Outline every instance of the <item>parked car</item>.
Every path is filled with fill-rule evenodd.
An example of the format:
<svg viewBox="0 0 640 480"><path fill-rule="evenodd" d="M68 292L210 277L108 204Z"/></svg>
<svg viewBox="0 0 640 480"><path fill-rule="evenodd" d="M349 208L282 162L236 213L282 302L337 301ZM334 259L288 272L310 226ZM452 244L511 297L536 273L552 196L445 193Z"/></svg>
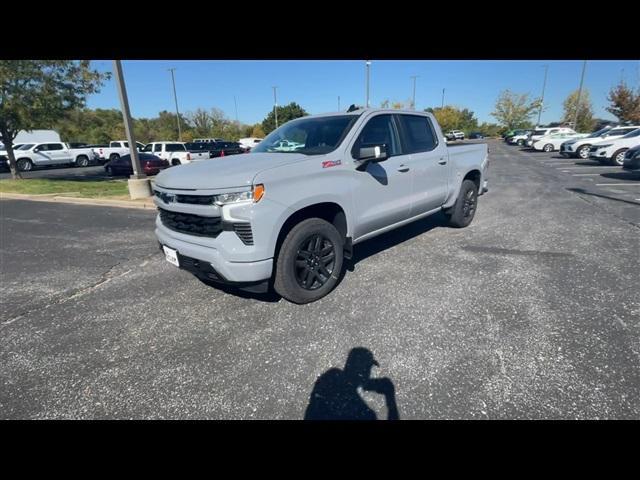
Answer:
<svg viewBox="0 0 640 480"><path fill-rule="evenodd" d="M260 143L263 139L255 137L248 137L246 138L242 138L238 140L238 142L241 146L245 148L246 151L249 151Z"/></svg>
<svg viewBox="0 0 640 480"><path fill-rule="evenodd" d="M167 261L209 282L227 284L257 291L266 291L271 279L276 292L289 301L303 304L320 299L332 290L340 278L344 258L351 258L354 246L375 236L441 211L453 227L467 227L477 211L478 197L488 190L488 148L486 144L470 144L453 148L447 147L435 116L426 112L373 109L354 109L348 113L307 116L290 121L269 134L250 154L172 168L161 172L154 181L154 201L159 210L155 233ZM304 143L296 151L279 149L280 142L303 137Z"/></svg>
<svg viewBox="0 0 640 480"><path fill-rule="evenodd" d="M169 161L171 165L180 165L189 163L193 161L204 160L211 158L208 151L195 151L191 152L187 150L185 143L179 142L165 142L152 142L146 145L142 151L147 153L151 153L165 160Z"/></svg>
<svg viewBox="0 0 640 480"><path fill-rule="evenodd" d="M629 149L640 145L640 127L623 136L612 140L609 138L593 144L590 148L589 153L589 157L597 160L602 163L606 163L614 165L623 165L626 152Z"/></svg>
<svg viewBox="0 0 640 480"><path fill-rule="evenodd" d="M50 143L30 143L24 144L18 149L14 151L17 167L19 171L29 171L38 166L67 165L73 165L83 167L97 161L97 158L92 150L88 148L72 149L68 144L61 142L52 142Z"/></svg>
<svg viewBox="0 0 640 480"><path fill-rule="evenodd" d="M129 175L133 175L133 169L131 155L127 154L109 161L104 167L106 173L110 176ZM138 156L142 170L147 175L156 175L162 170L170 167L169 162L158 157L152 154L144 153L139 153Z"/></svg>
<svg viewBox="0 0 640 480"><path fill-rule="evenodd" d="M212 158L231 155L246 153L246 149L241 146L238 142L216 142L216 143L209 144L213 146L210 151Z"/></svg>
<svg viewBox="0 0 640 480"><path fill-rule="evenodd" d="M9 168L9 164L8 155L6 150L3 144L0 143L0 168L7 169ZM24 144L14 144L13 147L14 153L15 155L15 150L16 150L22 146Z"/></svg>
<svg viewBox="0 0 640 480"><path fill-rule="evenodd" d="M581 139L576 139L565 142L561 145L560 150L561 156L572 157L578 157L584 159L588 159L590 154L589 150L592 145L605 139L611 140L619 138L631 132L640 127L640 126L620 126L615 128L607 127L593 133L589 136Z"/></svg>
<svg viewBox="0 0 640 480"><path fill-rule="evenodd" d="M510 137L507 137L507 143L520 146L524 146L526 141L528 140L530 134L532 134L533 130L516 130L514 135Z"/></svg>
<svg viewBox="0 0 640 480"><path fill-rule="evenodd" d="M623 169L632 172L640 174L640 145L629 149L625 154L623 165Z"/></svg>
<svg viewBox="0 0 640 480"><path fill-rule="evenodd" d="M457 130L451 130L446 134L446 138L451 141L464 140L465 138L464 132Z"/></svg>
<svg viewBox="0 0 640 480"><path fill-rule="evenodd" d="M186 148L190 153L199 154L203 154L208 155L208 158L212 158L213 156L211 153L211 148L212 142L188 142L184 144Z"/></svg>
<svg viewBox="0 0 640 480"><path fill-rule="evenodd" d="M483 139L486 137L480 132L471 132L469 136L470 139Z"/></svg>
<svg viewBox="0 0 640 480"><path fill-rule="evenodd" d="M583 134L557 133L549 135L540 138L535 142L533 143L532 148L539 151L549 152L558 151L563 143L570 139L581 138L588 136L590 134Z"/></svg>
<svg viewBox="0 0 640 480"><path fill-rule="evenodd" d="M108 147L95 147L94 150L98 156L99 159L103 162L107 160L112 160L121 156L126 155L130 153L129 149L129 145L128 141L121 140L123 141L111 141ZM138 151L142 151L145 145L139 142L136 142L137 147Z"/></svg>
<svg viewBox="0 0 640 480"><path fill-rule="evenodd" d="M537 141L543 137L555 134L565 133L566 134L576 134L577 132L570 128L566 127L555 127L551 128L538 128L533 131L529 134L527 139L524 143L524 147L532 148L533 144Z"/></svg>
<svg viewBox="0 0 640 480"><path fill-rule="evenodd" d="M225 140L226 139L218 138L196 138L198 139L194 139L194 143L198 143L205 142L203 143L220 142L224 142Z"/></svg>

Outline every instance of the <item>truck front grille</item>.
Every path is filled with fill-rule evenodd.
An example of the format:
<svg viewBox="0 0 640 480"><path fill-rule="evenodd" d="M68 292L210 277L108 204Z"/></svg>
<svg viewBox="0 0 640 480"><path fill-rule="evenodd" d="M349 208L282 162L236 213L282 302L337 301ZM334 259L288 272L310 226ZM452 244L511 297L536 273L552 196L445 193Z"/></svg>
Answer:
<svg viewBox="0 0 640 480"><path fill-rule="evenodd" d="M245 245L254 245L252 230L250 223L234 223L233 226L235 232L241 240Z"/></svg>
<svg viewBox="0 0 640 480"><path fill-rule="evenodd" d="M182 233L190 235L209 237L216 238L222 230L221 217L208 217L171 211L160 208L158 208L162 224L169 229Z"/></svg>

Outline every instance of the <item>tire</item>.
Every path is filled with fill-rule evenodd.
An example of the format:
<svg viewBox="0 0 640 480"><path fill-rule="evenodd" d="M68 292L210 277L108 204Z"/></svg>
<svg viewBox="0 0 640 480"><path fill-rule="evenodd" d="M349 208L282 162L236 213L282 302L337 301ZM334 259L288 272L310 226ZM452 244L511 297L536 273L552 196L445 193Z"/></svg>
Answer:
<svg viewBox="0 0 640 480"><path fill-rule="evenodd" d="M617 151L616 151L611 158L610 163L615 166L622 166L624 162L624 159L626 152L629 149L621 149Z"/></svg>
<svg viewBox="0 0 640 480"><path fill-rule="evenodd" d="M449 225L456 228L463 228L469 225L472 221L477 210L478 194L478 188L474 181L466 179L462 183L457 200L453 207L449 211L445 212L448 218Z"/></svg>
<svg viewBox="0 0 640 480"><path fill-rule="evenodd" d="M517 145L521 147L524 146L524 140L520 139L518 140L517 141Z"/></svg>
<svg viewBox="0 0 640 480"><path fill-rule="evenodd" d="M553 152L554 148L555 147L551 144L547 144L543 146L543 151L547 153Z"/></svg>
<svg viewBox="0 0 640 480"><path fill-rule="evenodd" d="M179 159L175 158L171 161L172 166L177 166L181 165L181 161Z"/></svg>
<svg viewBox="0 0 640 480"><path fill-rule="evenodd" d="M20 159L16 162L18 171L29 171L33 170L33 163L30 159L26 159L22 158L24 159Z"/></svg>
<svg viewBox="0 0 640 480"><path fill-rule="evenodd" d="M88 157L82 155L77 158L76 157L75 165L78 167L86 167L89 165L89 161Z"/></svg>
<svg viewBox="0 0 640 480"><path fill-rule="evenodd" d="M284 239L277 258L274 282L274 290L284 298L296 304L304 304L318 300L326 295L336 286L342 270L344 239L335 227L331 223L319 218L309 218L294 226Z"/></svg>
<svg viewBox="0 0 640 480"><path fill-rule="evenodd" d="M120 155L116 153L112 153L109 157L110 162L112 160L119 159L120 157Z"/></svg>
<svg viewBox="0 0 640 480"><path fill-rule="evenodd" d="M589 157L589 150L591 146L592 145L584 145L580 147L579 148L576 152L577 157L583 159L588 159Z"/></svg>

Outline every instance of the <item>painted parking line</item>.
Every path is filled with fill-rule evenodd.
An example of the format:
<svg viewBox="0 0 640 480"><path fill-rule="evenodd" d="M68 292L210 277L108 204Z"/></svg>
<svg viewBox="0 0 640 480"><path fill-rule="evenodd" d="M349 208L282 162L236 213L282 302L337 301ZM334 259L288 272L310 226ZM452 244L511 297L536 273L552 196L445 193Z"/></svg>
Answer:
<svg viewBox="0 0 640 480"><path fill-rule="evenodd" d="M620 168L619 167L607 166L598 166L582 165L584 166L568 167L557 167L555 168L564 170L573 169L595 169L593 168L602 169L615 169L619 170Z"/></svg>
<svg viewBox="0 0 640 480"><path fill-rule="evenodd" d="M606 183L596 184L596 186L627 186L640 187L640 182L638 183Z"/></svg>

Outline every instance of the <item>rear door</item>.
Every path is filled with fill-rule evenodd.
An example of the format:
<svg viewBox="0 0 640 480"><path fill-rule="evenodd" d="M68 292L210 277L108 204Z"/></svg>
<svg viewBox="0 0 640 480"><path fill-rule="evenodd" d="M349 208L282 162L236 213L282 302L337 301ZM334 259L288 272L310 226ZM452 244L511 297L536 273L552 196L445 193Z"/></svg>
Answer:
<svg viewBox="0 0 640 480"><path fill-rule="evenodd" d="M449 147L443 142L439 142L434 126L429 117L423 115L397 114L399 121L401 138L403 150L411 155L407 163L411 169L412 184L411 207L410 215L415 216L441 207L445 201L448 189L448 181L450 168L447 148L465 148L463 147Z"/></svg>
<svg viewBox="0 0 640 480"><path fill-rule="evenodd" d="M351 145L350 149L351 157L355 159L360 148L382 145L386 145L389 156L385 161L376 163L370 162L363 171L355 170L358 162L354 162L353 176L354 180L353 198L355 211L356 224L354 228L354 240L358 238L409 218L411 203L411 174L408 165L410 155L405 154L402 150L395 118L390 114L381 114L370 117L358 136Z"/></svg>

